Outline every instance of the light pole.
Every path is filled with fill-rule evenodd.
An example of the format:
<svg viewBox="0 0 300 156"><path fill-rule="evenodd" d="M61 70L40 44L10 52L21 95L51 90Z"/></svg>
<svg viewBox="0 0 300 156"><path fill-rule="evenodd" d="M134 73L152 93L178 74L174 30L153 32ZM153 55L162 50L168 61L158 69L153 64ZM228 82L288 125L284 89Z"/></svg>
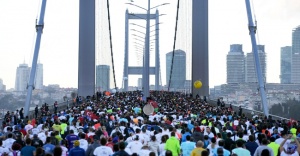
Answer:
<svg viewBox="0 0 300 156"><path fill-rule="evenodd" d="M149 76L150 56L150 45L149 47L150 41L150 10L156 8L160 6L170 4L168 3L164 3L154 7L150 8L150 0L148 0L148 8L146 9L137 5L136 5L132 3L125 3L139 8L140 8L146 11L147 11L146 26L146 34L145 45L144 58L143 83L143 93L144 98L148 97L150 96L149 91Z"/></svg>

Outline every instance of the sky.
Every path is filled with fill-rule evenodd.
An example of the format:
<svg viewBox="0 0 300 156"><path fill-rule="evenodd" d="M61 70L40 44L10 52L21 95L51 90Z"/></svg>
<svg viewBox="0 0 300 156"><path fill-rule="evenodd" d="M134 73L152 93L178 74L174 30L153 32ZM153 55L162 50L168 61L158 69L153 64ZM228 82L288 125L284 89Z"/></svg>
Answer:
<svg viewBox="0 0 300 156"><path fill-rule="evenodd" d="M62 87L77 87L78 71L78 46L79 0L48 0L47 3L45 17L45 25L42 37L39 55L39 60L44 66L44 85L53 84L58 84ZM20 64L25 62L31 66L36 36L35 29L35 21L39 14L41 0L32 0L28 1L20 0L0 0L0 77L3 81L7 89L14 88L15 81L16 69ZM251 52L251 44L247 23L246 9L244 0L209 0L209 57L210 87L226 83L226 56L229 50L230 44L243 44L243 49L245 53ZM280 47L291 45L292 33L292 29L300 25L300 0L252 0L252 9L258 24L258 44L264 44L267 55L267 83L276 83L280 82ZM110 0L113 47L116 70L117 86L121 87L123 73L124 39L124 32L125 10L129 8L129 12L140 13L144 13L144 10L125 4L131 1L123 0ZM160 13L165 15L160 17L160 41L162 82L165 84L165 53L172 51L175 26L175 20L177 0L151 0L151 6L155 6L165 2L171 4L159 8ZM107 0L96 0L97 4L96 11L98 19L96 26L97 30L96 59L97 64L110 64L110 58L106 11L106 6L99 6ZM131 31L130 44L130 65L135 65L141 63L140 59L135 58L138 52L134 52L134 44L132 40L132 32ZM186 48L190 43L182 44L190 37L186 36L178 39L183 47L176 46L176 48ZM134 0L133 3L146 8L147 4L147 0ZM133 78L129 81L129 85L137 86L137 81ZM132 21L137 24L145 25L145 21ZM154 60L150 60L150 65L154 64ZM151 79L149 83L153 84L155 80ZM139 29L136 27L130 26L130 28ZM180 31L189 31L187 28ZM152 14L156 11L152 9ZM182 19L189 17L180 17Z"/></svg>

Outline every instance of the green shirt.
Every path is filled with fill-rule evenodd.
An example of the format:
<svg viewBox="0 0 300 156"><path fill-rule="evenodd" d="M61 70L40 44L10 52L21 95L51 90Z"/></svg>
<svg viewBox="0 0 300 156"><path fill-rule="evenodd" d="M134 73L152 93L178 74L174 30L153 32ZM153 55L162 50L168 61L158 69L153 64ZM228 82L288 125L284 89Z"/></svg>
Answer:
<svg viewBox="0 0 300 156"><path fill-rule="evenodd" d="M272 142L266 146L268 146L268 147L272 148L274 155L275 156L279 155L278 154L278 152L280 145L274 142Z"/></svg>
<svg viewBox="0 0 300 156"><path fill-rule="evenodd" d="M167 140L167 141L165 145L165 150L168 150L172 152L172 156L178 156L180 152L180 147L179 140L173 136L171 137Z"/></svg>
<svg viewBox="0 0 300 156"><path fill-rule="evenodd" d="M67 124L65 123L63 123L59 126L61 126L61 134L65 134L64 133L67 127Z"/></svg>

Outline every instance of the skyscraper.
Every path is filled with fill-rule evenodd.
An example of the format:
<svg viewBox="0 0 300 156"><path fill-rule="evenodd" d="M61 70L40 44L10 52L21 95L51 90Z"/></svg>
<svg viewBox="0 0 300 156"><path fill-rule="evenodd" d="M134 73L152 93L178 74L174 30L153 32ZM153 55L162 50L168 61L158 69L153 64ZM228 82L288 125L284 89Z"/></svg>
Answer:
<svg viewBox="0 0 300 156"><path fill-rule="evenodd" d="M292 35L292 56L291 73L291 83L300 83L300 26L299 26L293 30Z"/></svg>
<svg viewBox="0 0 300 156"><path fill-rule="evenodd" d="M284 46L286 47L281 47L281 51L280 66L281 67L280 74L280 83L284 84L288 84L291 83L291 71L292 55L292 47L290 46Z"/></svg>
<svg viewBox="0 0 300 156"><path fill-rule="evenodd" d="M35 89L37 89L42 90L43 88L43 64L39 63L38 63L36 67L36 71L35 84Z"/></svg>
<svg viewBox="0 0 300 156"><path fill-rule="evenodd" d="M175 50L174 55L173 68L171 82L170 88L177 89L184 89L184 85L186 78L186 53L182 50ZM166 81L167 85L169 84L170 74L172 62L173 52L170 52L166 54Z"/></svg>
<svg viewBox="0 0 300 156"><path fill-rule="evenodd" d="M18 68L17 66L16 74L15 87L15 91L21 91L19 92L26 91L27 87L27 85L29 78L30 71L30 67L28 67L28 65L24 63L25 64L20 64Z"/></svg>
<svg viewBox="0 0 300 156"><path fill-rule="evenodd" d="M299 26L293 30L292 35L292 50L293 54L298 53L300 53L300 26Z"/></svg>
<svg viewBox="0 0 300 156"><path fill-rule="evenodd" d="M251 83L258 82L257 79L255 63L253 55L253 52L249 53L248 52L245 61L245 82L247 83ZM260 65L262 71L262 75L265 83L266 79L266 59L265 46L263 45L257 45L258 53L259 57Z"/></svg>
<svg viewBox="0 0 300 156"><path fill-rule="evenodd" d="M242 44L233 44L231 45L230 46L230 50L227 56L227 82L228 84L235 83L244 83L245 81L245 58L244 53L242 48Z"/></svg>
<svg viewBox="0 0 300 156"><path fill-rule="evenodd" d="M96 91L106 91L110 89L110 66L106 65L97 65L96 68Z"/></svg>

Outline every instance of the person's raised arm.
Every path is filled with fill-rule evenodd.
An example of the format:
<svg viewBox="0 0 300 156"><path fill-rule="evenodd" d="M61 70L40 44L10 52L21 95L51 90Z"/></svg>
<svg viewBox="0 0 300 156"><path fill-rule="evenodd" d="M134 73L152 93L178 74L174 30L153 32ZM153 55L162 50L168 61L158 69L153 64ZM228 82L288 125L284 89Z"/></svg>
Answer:
<svg viewBox="0 0 300 156"><path fill-rule="evenodd" d="M289 139L293 136L289 134L287 137L285 137L284 141L281 142L280 147L280 152L284 151L284 147L283 147L287 140L288 139Z"/></svg>
<svg viewBox="0 0 300 156"><path fill-rule="evenodd" d="M293 137L297 145L297 152L300 153L300 144L297 138L295 137Z"/></svg>

